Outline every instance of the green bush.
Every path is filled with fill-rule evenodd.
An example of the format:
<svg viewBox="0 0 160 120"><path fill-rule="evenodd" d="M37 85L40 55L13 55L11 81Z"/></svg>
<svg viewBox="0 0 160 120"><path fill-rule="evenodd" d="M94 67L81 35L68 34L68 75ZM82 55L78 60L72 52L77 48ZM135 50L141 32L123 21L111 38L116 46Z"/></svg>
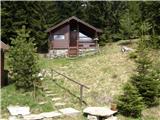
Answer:
<svg viewBox="0 0 160 120"><path fill-rule="evenodd" d="M141 116L141 113L144 107L144 104L142 100L143 100L136 87L135 87L130 83L126 83L123 88L123 92L124 91L122 95L119 96L118 101L118 109L121 114L127 116L134 117L136 118Z"/></svg>
<svg viewBox="0 0 160 120"><path fill-rule="evenodd" d="M34 49L34 45L32 42L34 39L29 36L30 31L27 31L24 25L21 30L16 30L17 34L16 38L11 38L12 42L11 43L12 45L9 51L9 66L11 74L11 77L14 82L15 80L15 84L18 89L20 88L26 90L30 90L34 88L35 84L40 84L39 77L38 79L38 74L40 70L38 64L38 57L36 51L35 47Z"/></svg>

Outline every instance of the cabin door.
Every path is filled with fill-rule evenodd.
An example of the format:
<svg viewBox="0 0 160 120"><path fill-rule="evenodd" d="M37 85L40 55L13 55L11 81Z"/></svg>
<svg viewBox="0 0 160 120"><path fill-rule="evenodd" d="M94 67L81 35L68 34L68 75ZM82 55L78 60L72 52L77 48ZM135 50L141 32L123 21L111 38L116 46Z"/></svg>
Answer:
<svg viewBox="0 0 160 120"><path fill-rule="evenodd" d="M77 48L78 40L77 36L78 38L78 36L76 31L71 31L70 33L70 37L69 50L69 55L77 55L78 53L78 46Z"/></svg>
<svg viewBox="0 0 160 120"><path fill-rule="evenodd" d="M70 47L77 47L77 32L75 31L71 31L70 36Z"/></svg>

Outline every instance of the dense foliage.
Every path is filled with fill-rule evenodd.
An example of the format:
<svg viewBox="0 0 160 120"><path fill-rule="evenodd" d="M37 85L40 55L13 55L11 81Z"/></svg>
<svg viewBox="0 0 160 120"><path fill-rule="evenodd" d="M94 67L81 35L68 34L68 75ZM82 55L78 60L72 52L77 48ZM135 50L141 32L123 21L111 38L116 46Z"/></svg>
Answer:
<svg viewBox="0 0 160 120"><path fill-rule="evenodd" d="M118 109L120 113L126 116L135 117L140 117L141 115L142 110L144 109L144 105L141 95L139 93L137 88L135 87L130 83L126 83L124 86L123 90L124 92L120 97L119 95L118 102Z"/></svg>
<svg viewBox="0 0 160 120"><path fill-rule="evenodd" d="M155 69L154 68L152 64L152 62L147 55L147 53L143 51L140 51L138 54L138 59L136 60L137 66L138 64L137 69L137 73L132 76L132 82L134 86L136 86L139 92L143 98L144 103L149 107L153 106L158 104L159 98L160 92L159 94L160 81L160 77L159 70Z"/></svg>
<svg viewBox="0 0 160 120"><path fill-rule="evenodd" d="M85 1L37 1L2 1L1 17L1 28L2 40L6 43L11 43L10 37L15 37L16 34L15 30L21 28L22 25L24 25L31 30L31 37L35 37L34 43L36 43L39 51L47 49L47 33L44 32L47 28L52 26L65 19L73 15L91 24L96 27L103 29L105 31L102 38L99 42L103 44L109 41L116 41L122 39L127 39L140 37L138 32L139 28L143 22L143 21L147 21L153 28L149 30L149 34L152 33L152 29L154 29L156 35L160 35L160 21L159 23L160 15L160 2L156 1L152 2L140 1L129 1L131 2L125 1ZM104 40L108 38L110 40Z"/></svg>
<svg viewBox="0 0 160 120"><path fill-rule="evenodd" d="M9 61L8 61L10 69L11 74L11 78L14 82L15 80L15 84L18 89L30 90L34 88L36 84L37 85L41 83L40 82L38 76L39 71L38 62L38 57L36 53L36 49L34 48L34 44L31 42L35 39L31 38L30 37L30 31L27 31L23 25L23 28L19 30L15 31L17 32L17 36L14 38L12 38L12 42L11 43L12 45L10 49L9 50Z"/></svg>

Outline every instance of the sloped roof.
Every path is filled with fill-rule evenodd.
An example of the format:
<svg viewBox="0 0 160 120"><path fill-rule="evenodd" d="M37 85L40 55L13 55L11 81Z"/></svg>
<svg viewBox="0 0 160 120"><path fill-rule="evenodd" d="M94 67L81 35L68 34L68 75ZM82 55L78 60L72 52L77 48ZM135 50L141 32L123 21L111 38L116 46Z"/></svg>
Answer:
<svg viewBox="0 0 160 120"><path fill-rule="evenodd" d="M0 41L0 48L4 50L8 50L9 48L9 46L4 43L5 42Z"/></svg>
<svg viewBox="0 0 160 120"><path fill-rule="evenodd" d="M88 27L100 33L102 32L102 30L95 27L85 22L74 16L71 17L67 19L52 27L47 29L45 32L49 32L61 26L62 25L63 25L71 20L75 20Z"/></svg>

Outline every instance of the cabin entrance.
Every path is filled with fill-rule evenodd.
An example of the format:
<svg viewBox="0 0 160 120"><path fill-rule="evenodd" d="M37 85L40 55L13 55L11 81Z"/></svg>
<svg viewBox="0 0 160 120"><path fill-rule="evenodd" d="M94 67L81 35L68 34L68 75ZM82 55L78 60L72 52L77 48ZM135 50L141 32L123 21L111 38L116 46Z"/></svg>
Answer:
<svg viewBox="0 0 160 120"><path fill-rule="evenodd" d="M76 21L72 21L70 24L70 36L69 49L69 55L73 56L76 55L74 56L78 55L78 33L79 33L77 29L77 25Z"/></svg>
<svg viewBox="0 0 160 120"><path fill-rule="evenodd" d="M77 47L77 43L78 37L77 39L78 36L76 31L71 31L70 34L70 42L69 46L72 47Z"/></svg>

